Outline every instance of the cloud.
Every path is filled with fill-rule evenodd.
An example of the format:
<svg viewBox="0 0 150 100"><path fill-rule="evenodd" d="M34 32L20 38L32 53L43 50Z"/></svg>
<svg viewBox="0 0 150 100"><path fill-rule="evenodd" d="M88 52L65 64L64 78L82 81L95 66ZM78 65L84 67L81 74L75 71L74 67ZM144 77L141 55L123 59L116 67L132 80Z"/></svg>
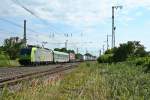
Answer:
<svg viewBox="0 0 150 100"><path fill-rule="evenodd" d="M105 23L103 22L111 17L111 6L119 4L124 6L124 8L121 12L123 13L120 13L128 16L129 11L138 7L150 7L150 1L148 0L125 0L121 2L117 3L119 1L113 2L109 0L35 0L5 0L4 2L0 3L1 8L0 11L0 15L10 16L19 16L34 17L31 15L26 11L14 2L12 1L17 1L19 5L20 4L23 5L29 9L33 12L38 16L43 19L51 23L54 22L54 23L61 22L77 27L79 26L82 27L87 27L92 25L96 25L96 23ZM126 20L130 20L129 18Z"/></svg>
<svg viewBox="0 0 150 100"><path fill-rule="evenodd" d="M12 0L4 0L4 1L0 3L0 17L5 17L10 16L8 17L12 16L10 17L23 16L29 16L29 13L23 10L25 9L21 8L19 8L21 7L17 5L12 2Z"/></svg>
<svg viewBox="0 0 150 100"><path fill-rule="evenodd" d="M12 0L18 2L18 4L22 4L23 5L29 9L37 15L46 20L50 22L60 22L58 21L64 22L71 25L76 25L80 24L83 25L83 26L88 24L88 25L92 24L96 22L100 22L102 21L110 15L110 14L108 11L109 7L111 4L112 3L108 0L60 0L42 0L25 0ZM6 0L5 2L0 5L2 9L0 10L1 15L10 15L23 16L29 15L24 9L20 7L16 4L10 0ZM7 5L11 5L10 7ZM3 12L8 12L6 13ZM8 7L10 8L7 8Z"/></svg>
<svg viewBox="0 0 150 100"><path fill-rule="evenodd" d="M148 0L124 0L124 5L130 8L141 7L147 7L145 8L150 7L150 1Z"/></svg>

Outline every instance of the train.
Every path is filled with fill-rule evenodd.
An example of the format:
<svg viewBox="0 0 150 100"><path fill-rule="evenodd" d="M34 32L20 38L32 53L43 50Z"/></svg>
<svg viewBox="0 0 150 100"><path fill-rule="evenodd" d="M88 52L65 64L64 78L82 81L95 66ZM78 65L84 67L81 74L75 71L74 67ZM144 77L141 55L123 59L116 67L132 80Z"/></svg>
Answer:
<svg viewBox="0 0 150 100"><path fill-rule="evenodd" d="M67 63L72 62L81 61L96 60L96 57L95 56L91 56L83 55L79 58L81 59L76 59L75 54L76 53L68 53L56 51L45 48L36 47L32 46L28 46L30 47L23 48L20 50L19 63L22 65L32 65L36 66L40 65L56 63Z"/></svg>

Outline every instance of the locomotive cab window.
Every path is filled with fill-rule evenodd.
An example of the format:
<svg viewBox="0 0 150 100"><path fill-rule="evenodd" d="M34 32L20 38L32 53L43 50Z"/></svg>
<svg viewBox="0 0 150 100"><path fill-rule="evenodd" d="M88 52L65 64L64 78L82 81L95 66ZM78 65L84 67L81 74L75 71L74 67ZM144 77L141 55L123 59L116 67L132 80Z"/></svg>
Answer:
<svg viewBox="0 0 150 100"><path fill-rule="evenodd" d="M23 55L27 54L28 55L32 54L31 53L31 49L24 48L26 49L21 49L21 50L20 54Z"/></svg>

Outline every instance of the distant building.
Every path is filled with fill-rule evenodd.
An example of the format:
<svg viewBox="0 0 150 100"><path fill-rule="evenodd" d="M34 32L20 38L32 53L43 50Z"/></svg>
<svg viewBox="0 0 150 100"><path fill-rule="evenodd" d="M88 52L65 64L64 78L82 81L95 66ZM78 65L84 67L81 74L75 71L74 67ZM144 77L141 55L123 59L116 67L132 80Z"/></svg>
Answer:
<svg viewBox="0 0 150 100"><path fill-rule="evenodd" d="M10 39L12 43L18 43L23 42L21 41L23 40L18 37L11 37Z"/></svg>
<svg viewBox="0 0 150 100"><path fill-rule="evenodd" d="M17 43L20 43L24 40L19 38L19 37L10 37L10 38L5 40L5 43L10 44L13 46L13 45Z"/></svg>

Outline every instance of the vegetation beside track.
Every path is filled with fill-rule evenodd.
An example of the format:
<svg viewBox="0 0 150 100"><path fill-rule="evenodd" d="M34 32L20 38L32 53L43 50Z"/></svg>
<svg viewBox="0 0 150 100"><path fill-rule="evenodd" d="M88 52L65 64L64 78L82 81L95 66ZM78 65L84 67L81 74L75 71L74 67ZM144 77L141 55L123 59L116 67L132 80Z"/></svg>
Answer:
<svg viewBox="0 0 150 100"><path fill-rule="evenodd" d="M0 67L6 67L19 66L19 62L16 60L10 60L8 56L6 54L2 53L0 53Z"/></svg>
<svg viewBox="0 0 150 100"><path fill-rule="evenodd" d="M103 100L112 99L117 100L115 99L122 100L134 99L137 100L149 100L150 98L150 73L145 73L145 68L142 66L136 66L136 64L125 62L113 64L100 64L93 62L92 63L86 62L87 63L82 63L79 67L72 72L64 76L63 79L60 79L55 82L51 82L48 84L43 84L45 83L35 85L31 87L30 87L26 84L20 91L16 92L10 92L6 89L3 90L2 94L0 99L5 100L64 100L69 99L82 100L92 100L90 99L97 100Z"/></svg>

